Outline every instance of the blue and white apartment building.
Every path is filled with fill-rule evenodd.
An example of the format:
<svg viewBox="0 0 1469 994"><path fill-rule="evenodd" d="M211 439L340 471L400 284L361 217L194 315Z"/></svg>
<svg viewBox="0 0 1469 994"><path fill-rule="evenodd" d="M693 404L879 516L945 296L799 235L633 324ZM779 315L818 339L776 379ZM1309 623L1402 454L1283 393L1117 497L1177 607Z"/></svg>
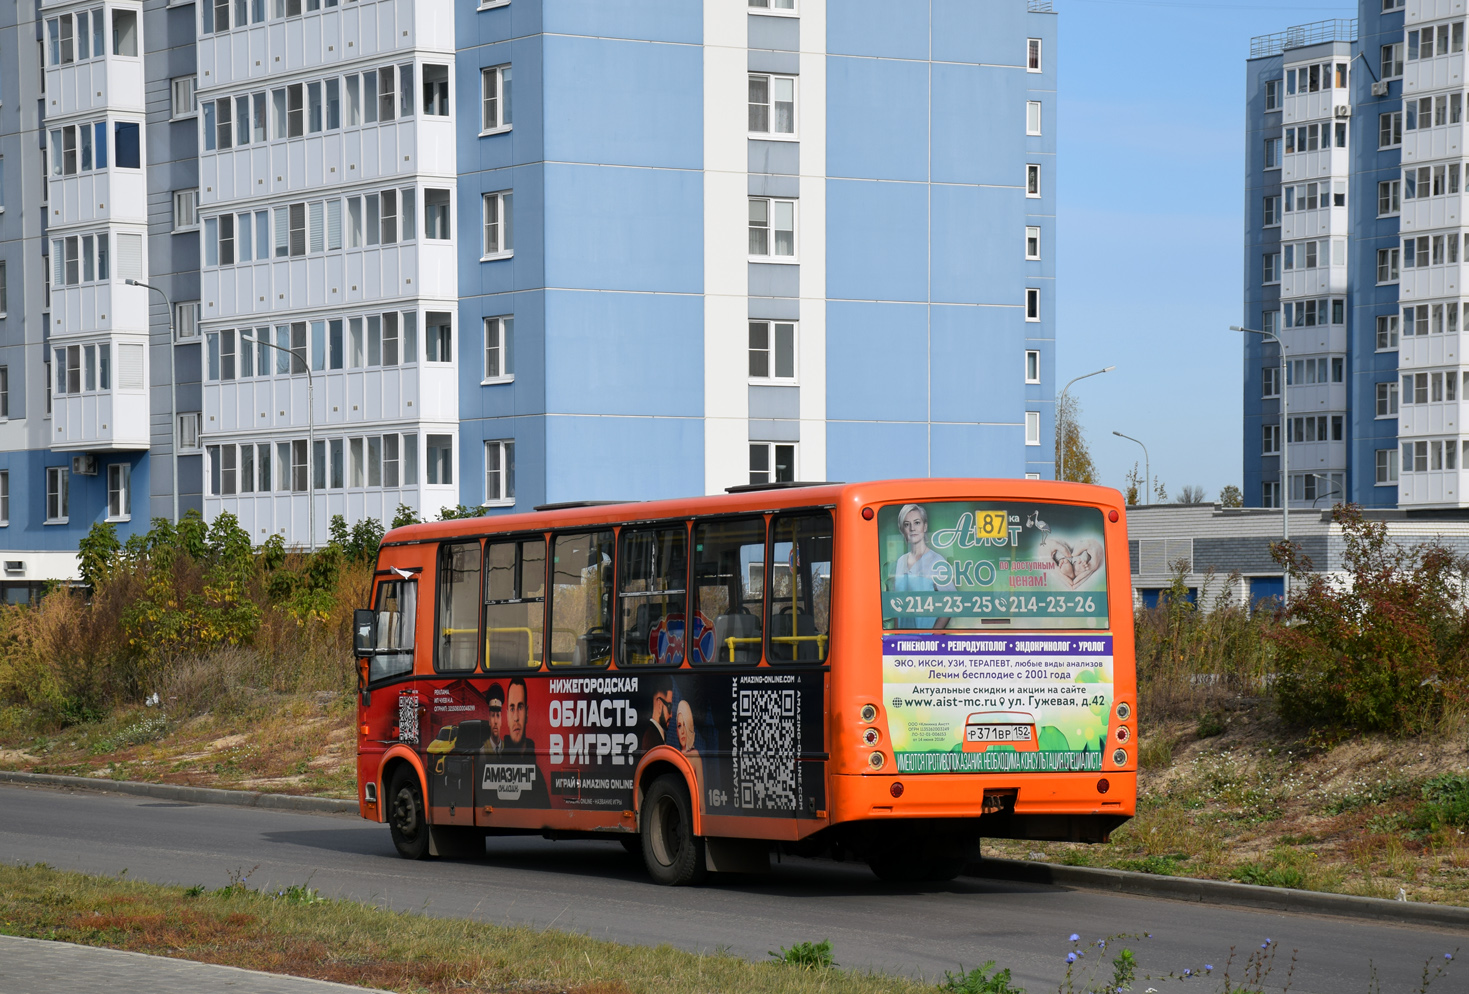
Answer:
<svg viewBox="0 0 1469 994"><path fill-rule="evenodd" d="M323 541L330 516L391 518L400 503L428 516L459 503L509 510L574 499L637 499L714 492L743 483L898 476L1053 476L1056 19L1047 0L938 0L916 5L857 0L29 0L0 15L0 331L0 587L14 600L39 580L72 575L77 541L95 521L115 521L122 537L189 509L234 514L256 540Z"/></svg>
<svg viewBox="0 0 1469 994"><path fill-rule="evenodd" d="M1469 165L1466 161L1465 0L1360 0L1358 19L1321 22L1254 39L1247 67L1247 123L1244 323L1279 335L1287 352L1284 384L1275 343L1249 334L1244 344L1244 489L1247 506L1281 507L1280 446L1289 446L1287 491L1292 507L1328 506L1337 500L1439 516L1469 507L1469 433L1464 423L1469 364L1459 353L1469 315L1469 296L1460 286L1469 263L1469 228L1464 213ZM1281 391L1287 395L1286 438L1280 436Z"/></svg>

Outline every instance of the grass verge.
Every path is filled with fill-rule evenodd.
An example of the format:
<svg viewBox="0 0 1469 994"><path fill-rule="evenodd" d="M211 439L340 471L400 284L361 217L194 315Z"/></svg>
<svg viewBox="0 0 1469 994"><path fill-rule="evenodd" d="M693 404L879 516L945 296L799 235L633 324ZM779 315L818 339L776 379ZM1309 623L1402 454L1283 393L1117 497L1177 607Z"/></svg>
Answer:
<svg viewBox="0 0 1469 994"><path fill-rule="evenodd" d="M324 899L304 885L267 895L235 884L210 892L60 871L42 865L0 865L0 933L119 949L404 992L494 991L503 994L623 994L736 991L758 994L846 994L933 994L935 987L920 982L838 969L803 969L780 963L753 963L727 953L693 954L662 945L655 948L623 945L560 932L387 911L355 902Z"/></svg>

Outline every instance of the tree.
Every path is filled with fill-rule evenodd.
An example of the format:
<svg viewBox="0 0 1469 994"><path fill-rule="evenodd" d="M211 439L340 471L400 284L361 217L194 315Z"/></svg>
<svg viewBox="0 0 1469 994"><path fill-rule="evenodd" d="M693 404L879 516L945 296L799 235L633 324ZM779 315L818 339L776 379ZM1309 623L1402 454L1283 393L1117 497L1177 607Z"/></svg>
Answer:
<svg viewBox="0 0 1469 994"><path fill-rule="evenodd" d="M1138 506L1142 494L1143 480L1139 466L1136 462L1124 479L1126 485L1124 490L1126 503L1130 506Z"/></svg>
<svg viewBox="0 0 1469 994"><path fill-rule="evenodd" d="M1220 503L1225 508L1243 508L1243 497L1241 489L1237 485L1230 484L1222 488L1220 492Z"/></svg>
<svg viewBox="0 0 1469 994"><path fill-rule="evenodd" d="M1206 493L1202 487L1194 485L1184 485L1173 502L1180 504L1191 505L1204 503L1206 499Z"/></svg>
<svg viewBox="0 0 1469 994"><path fill-rule="evenodd" d="M1057 467L1057 478L1064 481L1094 484L1098 482L1096 467L1090 454L1079 422L1080 406L1076 398L1064 393L1056 406L1055 444Z"/></svg>

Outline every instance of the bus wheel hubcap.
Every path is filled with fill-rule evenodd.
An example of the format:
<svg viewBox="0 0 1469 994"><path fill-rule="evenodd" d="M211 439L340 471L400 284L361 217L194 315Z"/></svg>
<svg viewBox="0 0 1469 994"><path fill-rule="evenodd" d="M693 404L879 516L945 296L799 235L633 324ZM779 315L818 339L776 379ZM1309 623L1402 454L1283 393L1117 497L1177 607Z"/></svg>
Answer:
<svg viewBox="0 0 1469 994"><path fill-rule="evenodd" d="M671 797L660 798L656 815L656 830L652 839L654 855L662 865L670 866L676 861L680 846L680 837L681 819L679 810Z"/></svg>
<svg viewBox="0 0 1469 994"><path fill-rule="evenodd" d="M410 838L416 834L418 818L413 796L409 790L405 789L399 791L394 803L394 821L401 834Z"/></svg>

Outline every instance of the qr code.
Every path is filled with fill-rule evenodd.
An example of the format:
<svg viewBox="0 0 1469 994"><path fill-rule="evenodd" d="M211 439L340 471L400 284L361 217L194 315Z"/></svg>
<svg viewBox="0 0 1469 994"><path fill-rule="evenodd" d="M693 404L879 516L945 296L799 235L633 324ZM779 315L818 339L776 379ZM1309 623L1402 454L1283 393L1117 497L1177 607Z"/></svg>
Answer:
<svg viewBox="0 0 1469 994"><path fill-rule="evenodd" d="M798 810L801 787L798 755L801 739L801 719L798 690L792 688L754 688L741 686L737 680L732 688L735 695L731 738L735 806L760 811L794 812Z"/></svg>
<svg viewBox="0 0 1469 994"><path fill-rule="evenodd" d="M408 744L417 744L419 740L419 702L415 692L400 694L398 701L398 713L399 741Z"/></svg>

